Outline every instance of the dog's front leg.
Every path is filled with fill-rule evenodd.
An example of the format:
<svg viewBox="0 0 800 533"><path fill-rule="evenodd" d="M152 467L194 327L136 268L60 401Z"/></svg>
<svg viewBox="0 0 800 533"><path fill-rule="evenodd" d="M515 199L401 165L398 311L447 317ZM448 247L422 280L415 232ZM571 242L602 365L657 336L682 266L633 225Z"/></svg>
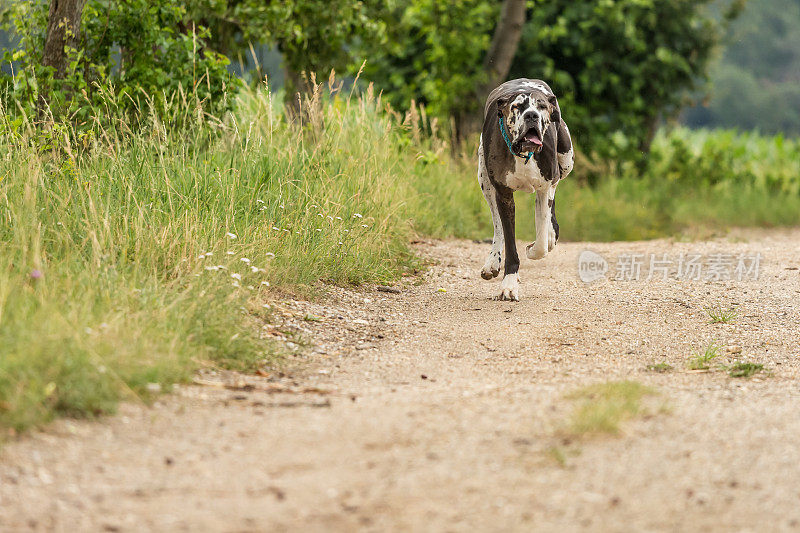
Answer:
<svg viewBox="0 0 800 533"><path fill-rule="evenodd" d="M497 204L497 196L495 187L491 182L485 166L483 145L481 137L481 143L479 147L479 157L478 178L481 189L485 199L489 207L492 218L493 226L493 237L491 249L487 257L481 272L481 278L488 280L498 276L501 264L502 252L504 245L504 241L503 230Z"/></svg>
<svg viewBox="0 0 800 533"><path fill-rule="evenodd" d="M519 258L516 247L515 232L515 208L513 194L513 190L499 185L496 190L497 205L504 236L506 258L504 267L504 277L501 283L501 291L495 299L500 300L506 300L519 301Z"/></svg>
<svg viewBox="0 0 800 533"><path fill-rule="evenodd" d="M550 221L551 209L549 204L551 187L546 187L536 191L535 204L535 215L536 237L536 241L526 247L526 254L529 259L541 259L545 257L548 251L552 248L549 242L553 228Z"/></svg>

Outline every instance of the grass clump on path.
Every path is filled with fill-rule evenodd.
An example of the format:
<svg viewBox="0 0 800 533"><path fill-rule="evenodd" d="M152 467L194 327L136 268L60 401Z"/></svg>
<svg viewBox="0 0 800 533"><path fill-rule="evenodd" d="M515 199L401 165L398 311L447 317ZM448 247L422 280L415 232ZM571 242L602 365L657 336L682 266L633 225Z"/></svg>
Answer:
<svg viewBox="0 0 800 533"><path fill-rule="evenodd" d="M750 362L741 361L735 363L729 367L727 369L729 376L736 378L749 378L758 373L764 371L764 365Z"/></svg>
<svg viewBox="0 0 800 533"><path fill-rule="evenodd" d="M725 308L720 305L704 308L709 316L709 323L713 324L718 323L729 323L738 317L738 309L734 307L729 308Z"/></svg>
<svg viewBox="0 0 800 533"><path fill-rule="evenodd" d="M705 349L702 354L693 350L693 356L689 359L688 364L689 370L708 370L710 367L710 363L719 356L719 347L714 343L710 343Z"/></svg>
<svg viewBox="0 0 800 533"><path fill-rule="evenodd" d="M615 434L619 433L621 423L642 413L641 401L643 397L654 393L653 389L635 381L626 380L589 385L570 394L568 398L578 402L569 420L569 432L576 436L596 434Z"/></svg>

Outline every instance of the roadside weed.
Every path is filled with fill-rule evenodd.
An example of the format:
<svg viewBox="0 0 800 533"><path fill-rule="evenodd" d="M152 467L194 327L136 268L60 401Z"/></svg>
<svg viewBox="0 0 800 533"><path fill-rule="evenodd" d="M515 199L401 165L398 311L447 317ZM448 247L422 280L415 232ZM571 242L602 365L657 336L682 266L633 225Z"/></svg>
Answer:
<svg viewBox="0 0 800 533"><path fill-rule="evenodd" d="M710 320L709 323L713 324L718 323L729 323L738 317L739 312L737 307L725 308L720 305L710 307L706 307L705 310L709 316Z"/></svg>
<svg viewBox="0 0 800 533"><path fill-rule="evenodd" d="M710 363L719 356L719 347L714 343L710 343L705 349L703 353L692 351L693 355L688 362L688 368L691 370L706 370L710 368Z"/></svg>

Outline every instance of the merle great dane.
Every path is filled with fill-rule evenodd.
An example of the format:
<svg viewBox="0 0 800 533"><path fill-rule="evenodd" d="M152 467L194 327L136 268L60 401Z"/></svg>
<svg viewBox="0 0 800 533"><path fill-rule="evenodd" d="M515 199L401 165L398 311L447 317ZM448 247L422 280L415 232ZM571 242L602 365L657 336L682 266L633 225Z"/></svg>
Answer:
<svg viewBox="0 0 800 533"><path fill-rule="evenodd" d="M514 191L535 192L535 213L536 241L526 247L526 256L531 259L542 259L556 244L560 233L555 214L555 193L558 182L569 174L573 167L573 149L568 127L562 119L556 96L547 84L539 80L522 78L505 82L490 93L485 106L484 119L478 155L478 175L479 183L492 215L494 233L491 250L481 271L481 276L488 280L498 276L503 253L505 253L504 276L496 299L519 301L519 260L515 238L515 216Z"/></svg>

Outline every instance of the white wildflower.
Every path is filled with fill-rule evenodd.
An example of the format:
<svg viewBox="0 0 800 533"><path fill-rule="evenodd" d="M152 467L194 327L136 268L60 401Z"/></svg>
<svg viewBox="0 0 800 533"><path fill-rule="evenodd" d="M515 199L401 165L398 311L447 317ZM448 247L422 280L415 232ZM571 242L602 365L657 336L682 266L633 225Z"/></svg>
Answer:
<svg viewBox="0 0 800 533"><path fill-rule="evenodd" d="M238 273L233 273L229 276L232 276L230 277L237 280L241 280L242 278L240 274Z"/></svg>
<svg viewBox="0 0 800 533"><path fill-rule="evenodd" d="M351 216L353 216L353 218L363 218L363 216L359 213L355 213Z"/></svg>
<svg viewBox="0 0 800 533"><path fill-rule="evenodd" d="M236 235L232 233L228 232L227 234L226 232L226 237L230 238L231 239L237 239L237 235Z"/></svg>
<svg viewBox="0 0 800 533"><path fill-rule="evenodd" d="M278 231L280 231L280 228L276 226L272 226L272 229Z"/></svg>
<svg viewBox="0 0 800 533"><path fill-rule="evenodd" d="M368 228L368 225L366 224L362 224L361 227L366 228Z"/></svg>
<svg viewBox="0 0 800 533"><path fill-rule="evenodd" d="M259 284L262 286L270 287L270 283L267 281L263 281ZM265 304L264 308L265 307L268 308L269 306Z"/></svg>
<svg viewBox="0 0 800 533"><path fill-rule="evenodd" d="M235 255L235 252L231 251L227 251L226 254L229 255Z"/></svg>
<svg viewBox="0 0 800 533"><path fill-rule="evenodd" d="M245 257L241 257L243 258L240 258L240 261L248 264L250 263L250 259Z"/></svg>
<svg viewBox="0 0 800 533"><path fill-rule="evenodd" d="M216 271L220 270L220 267L218 266L207 266L206 265L205 270L210 271Z"/></svg>
<svg viewBox="0 0 800 533"><path fill-rule="evenodd" d="M341 222L342 218L340 216L336 216L335 218L336 220L340 220Z"/></svg>
<svg viewBox="0 0 800 533"><path fill-rule="evenodd" d="M206 252L204 255L207 257L210 257L214 254L211 252Z"/></svg>
<svg viewBox="0 0 800 533"><path fill-rule="evenodd" d="M264 200L258 199L255 201L258 203L264 204L266 202L262 201Z"/></svg>
<svg viewBox="0 0 800 533"><path fill-rule="evenodd" d="M274 258L275 256L275 254L271 252L268 252L264 255L268 258Z"/></svg>

